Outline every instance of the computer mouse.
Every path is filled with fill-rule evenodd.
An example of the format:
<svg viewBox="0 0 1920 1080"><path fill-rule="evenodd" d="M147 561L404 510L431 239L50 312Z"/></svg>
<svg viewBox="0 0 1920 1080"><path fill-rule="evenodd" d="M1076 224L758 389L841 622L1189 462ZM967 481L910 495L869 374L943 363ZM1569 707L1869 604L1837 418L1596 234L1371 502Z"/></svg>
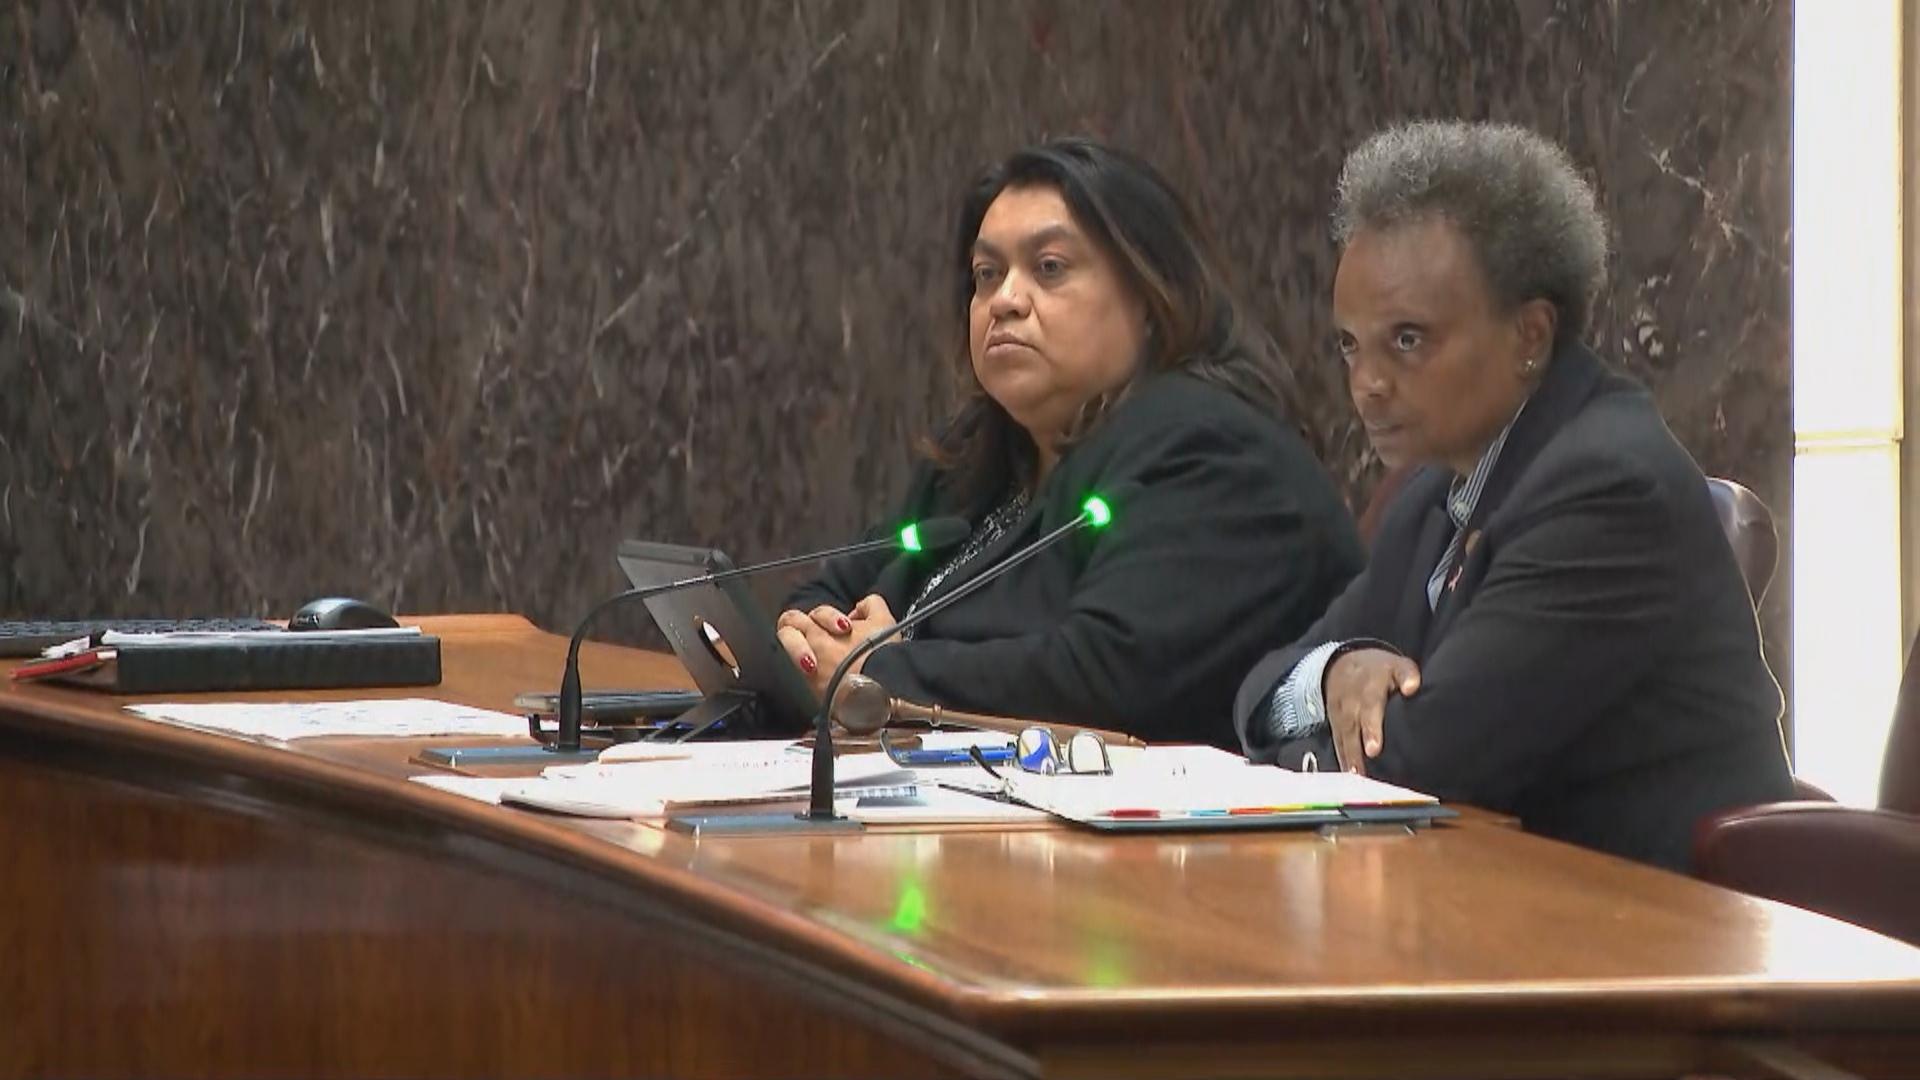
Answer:
<svg viewBox="0 0 1920 1080"><path fill-rule="evenodd" d="M329 597L314 600L298 610L288 622L288 629L295 631L364 629L397 627L398 623L391 615L363 601L345 597Z"/></svg>

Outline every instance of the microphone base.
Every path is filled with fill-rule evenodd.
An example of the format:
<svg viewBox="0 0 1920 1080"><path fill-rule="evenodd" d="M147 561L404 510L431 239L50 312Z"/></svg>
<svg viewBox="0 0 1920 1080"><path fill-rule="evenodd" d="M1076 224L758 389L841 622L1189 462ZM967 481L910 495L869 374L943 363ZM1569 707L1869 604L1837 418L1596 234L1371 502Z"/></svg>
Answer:
<svg viewBox="0 0 1920 1080"><path fill-rule="evenodd" d="M670 817L667 822L667 829L696 837L810 833L842 833L864 831L864 823L847 817L813 818L804 811L797 813L789 811L763 813L684 815Z"/></svg>
<svg viewBox="0 0 1920 1080"><path fill-rule="evenodd" d="M587 747L578 751L562 752L534 742L530 745L433 747L420 751L415 758L424 763L457 770L472 766L541 766L589 763L598 759L600 747Z"/></svg>

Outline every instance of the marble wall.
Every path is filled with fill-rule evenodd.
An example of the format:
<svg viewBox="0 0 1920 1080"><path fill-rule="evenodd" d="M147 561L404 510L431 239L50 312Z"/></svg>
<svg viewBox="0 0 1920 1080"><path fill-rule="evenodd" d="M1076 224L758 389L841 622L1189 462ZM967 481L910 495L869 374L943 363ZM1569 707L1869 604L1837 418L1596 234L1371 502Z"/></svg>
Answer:
<svg viewBox="0 0 1920 1080"><path fill-rule="evenodd" d="M1332 254L1323 221L1342 153L1383 121L1422 114L1506 118L1564 141L1604 192L1620 257L1594 339L1655 387L1673 426L1709 471L1745 480L1784 517L1790 508L1788 296L1790 10L1785 2L1622 0L1195 0L846 0L663 2L272 0L239 4L22 0L0 12L0 615L231 611L285 614L306 597L341 590L407 610L513 609L559 627L619 582L609 553L622 536L722 543L743 559L833 542L882 509L905 475L908 447L945 401L943 255L957 194L978 166L1043 133L1090 132L1157 160L1204 207L1251 301L1286 348L1335 472L1360 501L1374 473L1326 344ZM1784 580L1763 612L1776 666L1786 669Z"/></svg>

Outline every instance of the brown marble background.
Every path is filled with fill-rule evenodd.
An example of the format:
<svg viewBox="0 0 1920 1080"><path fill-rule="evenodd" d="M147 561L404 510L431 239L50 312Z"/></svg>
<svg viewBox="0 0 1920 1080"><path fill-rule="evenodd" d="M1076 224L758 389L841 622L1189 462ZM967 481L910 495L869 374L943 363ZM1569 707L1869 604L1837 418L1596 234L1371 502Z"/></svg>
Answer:
<svg viewBox="0 0 1920 1080"><path fill-rule="evenodd" d="M1289 353L1336 472L1358 501L1372 484L1371 465L1325 346L1332 255L1323 220L1342 153L1382 122L1413 115L1490 116L1534 125L1566 143L1604 192L1620 257L1593 338L1655 387L1673 426L1708 471L1745 480L1785 517L1790 508L1788 297L1790 7L1784 2L1385 0L1076 3L1065 0L827 0L823 2L125 2L15 0L0 18L0 614L288 612L306 597L342 590L407 610L513 609L561 627L619 582L610 551L623 536L722 543L743 560L834 542L880 511L905 478L908 443L941 408L946 237L957 194L978 166L1043 133L1092 132L1144 152L1193 195L1220 233L1246 293ZM1786 670L1784 581L1764 610L1775 665Z"/></svg>

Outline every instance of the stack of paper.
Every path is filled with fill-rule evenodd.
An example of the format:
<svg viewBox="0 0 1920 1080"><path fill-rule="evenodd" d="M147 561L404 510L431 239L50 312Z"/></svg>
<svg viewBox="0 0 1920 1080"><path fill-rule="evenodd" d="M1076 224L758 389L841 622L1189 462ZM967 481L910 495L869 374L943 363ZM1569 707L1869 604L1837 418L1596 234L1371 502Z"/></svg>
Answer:
<svg viewBox="0 0 1920 1080"><path fill-rule="evenodd" d="M431 699L400 699L333 702L266 702L164 703L127 705L126 710L146 718L231 735L285 740L336 735L399 737L423 737L449 735L509 737L528 733L525 718Z"/></svg>
<svg viewBox="0 0 1920 1080"><path fill-rule="evenodd" d="M922 783L909 794L874 794L856 798L846 792L836 793L836 809L846 817L874 825L985 824L1037 824L1055 820L1052 814L1016 803ZM520 778L471 777L447 774L430 774L411 777L417 783L486 803L499 804L508 793L516 793L510 802L523 804L520 793L541 782ZM619 816L645 817L664 816L669 811L664 802L642 799L635 807L606 807L606 812ZM547 807L573 804L573 800L559 800ZM561 797L569 793L563 789L547 794Z"/></svg>
<svg viewBox="0 0 1920 1080"><path fill-rule="evenodd" d="M996 824L1037 824L1054 820L1047 812L1014 802L923 783L916 795L897 797L870 797L861 799L842 809L845 816L874 825Z"/></svg>
<svg viewBox="0 0 1920 1080"><path fill-rule="evenodd" d="M1296 772L1250 764L1238 756L1207 747L1110 748L1114 772L1109 775L1040 775L1003 764L993 774L976 766L907 770L881 754L850 754L837 759L835 799L850 816L876 823L1033 822L1049 815L1102 829L1275 828L1367 821L1421 822L1447 814L1432 796L1353 774ZM811 758L785 741L704 744L636 744L622 748L622 760L549 767L540 777L513 781L421 776L418 781L475 798L583 816L629 818L661 817L684 808L803 800L808 794Z"/></svg>
<svg viewBox="0 0 1920 1080"><path fill-rule="evenodd" d="M789 742L683 744L687 756L547 768L541 777L522 781L499 792L499 802L582 816L625 818L657 816L685 808L791 801L807 798L811 779L810 757L791 752ZM836 761L836 799L912 795L919 790L914 772L897 766L881 754L846 755Z"/></svg>
<svg viewBox="0 0 1920 1080"><path fill-rule="evenodd" d="M600 752L596 764L550 767L547 772L557 775L596 775L598 767L629 763L654 763L676 761L696 761L713 767L736 767L787 764L810 761L810 754L794 740L745 740L726 742L657 742L639 741L615 744Z"/></svg>

